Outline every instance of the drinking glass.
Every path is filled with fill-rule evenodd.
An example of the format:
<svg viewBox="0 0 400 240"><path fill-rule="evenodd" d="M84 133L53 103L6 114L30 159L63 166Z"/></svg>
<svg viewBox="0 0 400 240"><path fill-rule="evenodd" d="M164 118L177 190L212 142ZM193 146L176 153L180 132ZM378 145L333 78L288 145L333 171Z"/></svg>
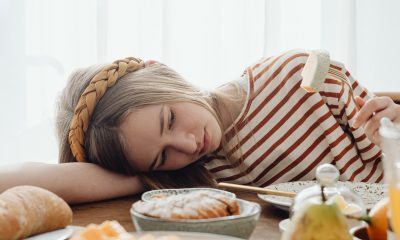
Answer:
<svg viewBox="0 0 400 240"><path fill-rule="evenodd" d="M379 131L381 138L381 145L383 153L383 160L384 168L385 180L388 185L388 193L390 201L390 211L391 225L396 235L396 239L400 239L400 124L396 124L392 122L387 118L381 118L381 125Z"/></svg>

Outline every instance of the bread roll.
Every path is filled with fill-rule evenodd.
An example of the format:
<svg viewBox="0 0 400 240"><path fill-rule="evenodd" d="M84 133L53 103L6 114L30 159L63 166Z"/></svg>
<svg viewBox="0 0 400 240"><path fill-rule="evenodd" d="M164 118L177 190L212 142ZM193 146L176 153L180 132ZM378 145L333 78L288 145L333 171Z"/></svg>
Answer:
<svg viewBox="0 0 400 240"><path fill-rule="evenodd" d="M72 220L72 211L66 202L55 194L47 190L38 187L30 186L17 186L9 189L0 194L0 240L8 240L21 239L33 235L66 227Z"/></svg>

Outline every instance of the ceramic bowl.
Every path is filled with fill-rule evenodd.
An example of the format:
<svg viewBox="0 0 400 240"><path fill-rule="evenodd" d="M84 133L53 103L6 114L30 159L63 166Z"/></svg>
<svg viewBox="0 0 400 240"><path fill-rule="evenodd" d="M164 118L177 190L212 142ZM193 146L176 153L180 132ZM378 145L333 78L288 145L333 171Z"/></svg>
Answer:
<svg viewBox="0 0 400 240"><path fill-rule="evenodd" d="M152 231L148 232L145 232L133 233L133 236L140 238L141 237L149 237L145 239L154 239L151 237L156 237L161 238L163 239L169 237L167 236L171 236L171 239L176 239L173 237L179 237L179 239L201 240L241 240L240 238L230 237L231 236L212 234L208 233L188 232L166 231Z"/></svg>
<svg viewBox="0 0 400 240"><path fill-rule="evenodd" d="M167 197L172 195L185 194L194 191L205 190L213 192L220 194L222 194L227 197L232 198L236 198L236 196L234 193L218 189L212 188L182 188L178 189L161 189L148 191L142 194L141 199L143 201L148 201L153 200L158 198Z"/></svg>
<svg viewBox="0 0 400 240"><path fill-rule="evenodd" d="M260 216L261 209L260 205L256 203L247 201L240 199L236 199L240 205L241 211L240 215L198 220L193 219L183 220L172 220L155 218L146 216L137 212L132 207L130 211L132 220L136 230L139 231L177 231L196 232L211 233L236 237L244 239L248 239L252 233Z"/></svg>
<svg viewBox="0 0 400 240"><path fill-rule="evenodd" d="M351 229L350 232L353 236L353 240L369 240L368 234L367 231L367 227L365 226L359 226ZM394 232L388 230L387 233L387 240L396 240L396 236L395 236Z"/></svg>
<svg viewBox="0 0 400 240"><path fill-rule="evenodd" d="M359 226L351 229L350 232L353 236L353 239L356 240L369 240L366 227L364 226Z"/></svg>

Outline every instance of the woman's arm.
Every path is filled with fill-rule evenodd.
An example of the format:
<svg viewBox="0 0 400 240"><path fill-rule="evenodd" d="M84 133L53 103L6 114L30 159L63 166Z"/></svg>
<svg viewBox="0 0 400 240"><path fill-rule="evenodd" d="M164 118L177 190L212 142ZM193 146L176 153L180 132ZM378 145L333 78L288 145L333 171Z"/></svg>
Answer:
<svg viewBox="0 0 400 240"><path fill-rule="evenodd" d="M363 168L358 169L368 169L366 168L376 169L376 165L381 161L381 150L371 139L367 137L364 127L358 127L355 123L357 113L361 106L355 99L359 99L363 101L368 101L374 98L374 94L360 84L351 74L341 62L331 61L331 68L332 72L341 72L341 74L336 73L328 76L324 83L324 90L322 95L326 100L328 106L338 122L353 141L354 145L357 149L358 154L363 163ZM344 80L334 77L337 75L345 75ZM358 170L359 173L362 170Z"/></svg>
<svg viewBox="0 0 400 240"><path fill-rule="evenodd" d="M95 164L87 163L74 163L52 164L30 162L19 164L7 165L0 167L0 193L8 188L19 185L33 185L47 189L58 195L69 203L76 203L89 202L119 197L138 193L144 191L143 185L137 176L124 176L104 169Z"/></svg>
<svg viewBox="0 0 400 240"><path fill-rule="evenodd" d="M386 96L391 98L395 103L400 104L400 92L396 91L398 92L374 92L375 95L379 97L381 97Z"/></svg>

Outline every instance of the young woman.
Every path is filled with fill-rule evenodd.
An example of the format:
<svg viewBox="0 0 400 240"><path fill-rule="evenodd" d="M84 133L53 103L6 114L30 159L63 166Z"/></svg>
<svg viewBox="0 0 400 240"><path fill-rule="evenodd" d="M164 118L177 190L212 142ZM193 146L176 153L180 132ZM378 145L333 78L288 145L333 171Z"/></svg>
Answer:
<svg viewBox="0 0 400 240"><path fill-rule="evenodd" d="M4 169L1 174L0 191L13 185L28 184L42 186L56 193L71 203L99 200L137 193L149 188L212 185L217 181L224 181L262 186L278 182L313 179L316 166L323 163L333 163L340 171L342 180L376 182L381 182L383 177L380 148L374 143L379 143L376 134L378 117L387 116L394 120L400 119L400 107L388 98L375 98L355 80L342 64L331 60L330 68L335 74L328 74L320 93L309 92L300 87L302 70L309 54L303 51L290 51L279 56L263 59L248 67L240 78L211 92L202 91L189 83L169 67L155 62L146 62L133 58L117 61L107 66L96 66L76 71L72 76L61 96L57 116L57 126L60 145L60 165L29 163ZM341 80L337 75L345 75L346 81Z"/></svg>

